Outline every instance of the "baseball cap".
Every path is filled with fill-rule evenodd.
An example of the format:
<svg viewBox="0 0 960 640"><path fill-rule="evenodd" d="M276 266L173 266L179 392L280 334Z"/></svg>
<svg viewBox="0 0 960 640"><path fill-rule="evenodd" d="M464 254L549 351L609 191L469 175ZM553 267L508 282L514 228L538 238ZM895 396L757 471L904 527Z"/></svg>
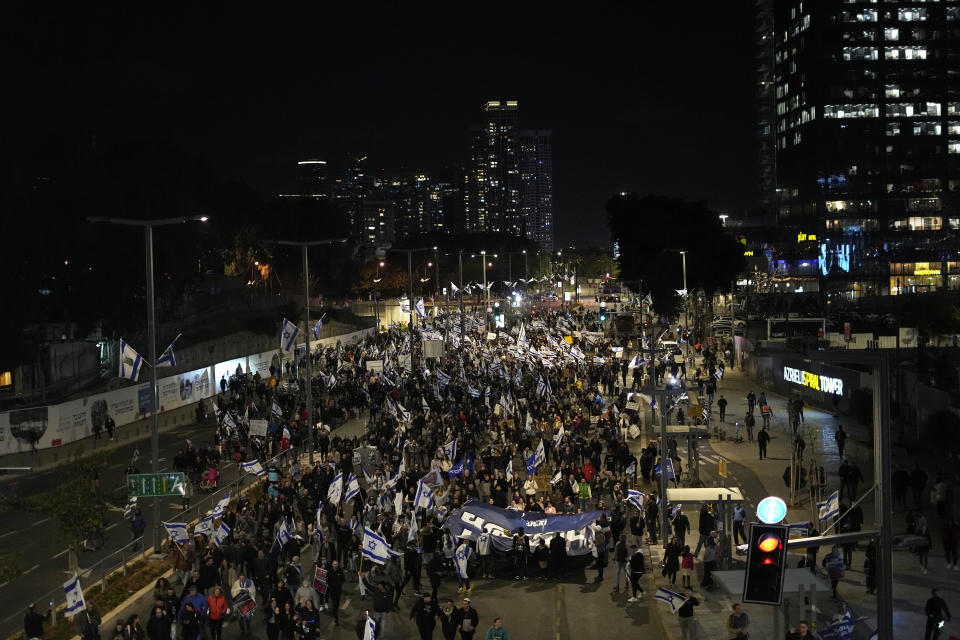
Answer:
<svg viewBox="0 0 960 640"><path fill-rule="evenodd" d="M464 600L462 601L467 602L471 602L471 599L468 597L466 597L462 599Z"/></svg>

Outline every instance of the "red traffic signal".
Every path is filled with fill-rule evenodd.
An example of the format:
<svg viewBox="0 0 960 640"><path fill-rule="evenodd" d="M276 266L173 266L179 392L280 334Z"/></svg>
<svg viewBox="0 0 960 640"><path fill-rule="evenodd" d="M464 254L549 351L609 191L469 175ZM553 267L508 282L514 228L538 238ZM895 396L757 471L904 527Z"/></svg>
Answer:
<svg viewBox="0 0 960 640"><path fill-rule="evenodd" d="M763 604L780 604L782 597L782 587L787 565L786 561L788 530L787 526L753 523L750 530L743 598L744 602Z"/></svg>

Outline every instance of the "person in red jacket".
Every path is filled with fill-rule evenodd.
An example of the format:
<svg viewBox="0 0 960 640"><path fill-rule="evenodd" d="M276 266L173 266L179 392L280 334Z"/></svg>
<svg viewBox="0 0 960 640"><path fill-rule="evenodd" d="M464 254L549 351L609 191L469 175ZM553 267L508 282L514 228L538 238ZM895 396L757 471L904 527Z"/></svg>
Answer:
<svg viewBox="0 0 960 640"><path fill-rule="evenodd" d="M209 609L209 623L211 636L212 640L221 640L222 630L223 624L227 617L229 610L225 596L221 587L218 586L213 589L213 593L207 598L207 602Z"/></svg>

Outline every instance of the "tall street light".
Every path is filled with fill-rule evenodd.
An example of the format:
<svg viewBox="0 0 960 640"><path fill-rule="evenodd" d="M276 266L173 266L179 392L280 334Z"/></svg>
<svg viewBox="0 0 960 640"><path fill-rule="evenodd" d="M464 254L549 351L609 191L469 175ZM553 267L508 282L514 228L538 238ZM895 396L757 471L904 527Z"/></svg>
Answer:
<svg viewBox="0 0 960 640"><path fill-rule="evenodd" d="M375 317L377 325L377 331L379 334L380 328L380 322L378 302L379 283L381 282L380 269L385 266L385 261L379 261L376 268L376 276L373 281L376 286L374 289L374 295Z"/></svg>
<svg viewBox="0 0 960 640"><path fill-rule="evenodd" d="M145 249L148 349L148 354L150 369L150 422L151 444L151 473L159 474L158 406L156 359L156 332L154 286L153 227L181 224L191 221L204 222L208 220L207 216L182 217L147 220L101 217L87 217L87 223L105 223L126 226L143 227L145 236ZM161 542L160 527L161 523L160 506L160 498L153 498L153 538L154 556L161 556Z"/></svg>
<svg viewBox="0 0 960 640"><path fill-rule="evenodd" d="M687 279L686 260L687 250L681 250L680 253L682 257L683 288L684 292L684 325L685 331L689 332L688 307L689 294L687 290ZM689 338L685 342L685 361L689 361ZM686 362L685 366L690 363Z"/></svg>
<svg viewBox="0 0 960 640"><path fill-rule="evenodd" d="M309 241L275 241L276 244L284 246L296 246L301 247L303 268L304 291L305 327L304 331L306 358L306 390L307 430L309 441L309 461L312 466L314 460L314 431L312 393L312 359L310 349L310 335L311 331L310 320L309 287L309 273L308 250L311 247L335 244L341 244L347 242L345 238L327 240Z"/></svg>

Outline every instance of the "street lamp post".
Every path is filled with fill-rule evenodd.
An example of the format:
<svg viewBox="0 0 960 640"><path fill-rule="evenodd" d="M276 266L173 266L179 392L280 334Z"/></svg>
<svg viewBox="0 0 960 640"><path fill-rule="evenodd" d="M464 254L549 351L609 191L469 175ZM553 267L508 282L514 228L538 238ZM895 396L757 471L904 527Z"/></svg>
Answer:
<svg viewBox="0 0 960 640"><path fill-rule="evenodd" d="M685 331L689 332L688 306L689 294L687 290L687 280L686 257L687 251L680 251L682 258L683 285L684 293L684 325ZM685 342L685 361L689 360L689 338ZM685 363L689 366L689 362Z"/></svg>
<svg viewBox="0 0 960 640"><path fill-rule="evenodd" d="M156 362L156 330L154 284L153 235L153 227L180 224L190 221L207 222L208 216L195 216L148 220L125 219L100 217L87 217L89 223L106 223L124 226L136 226L143 227L145 235L145 260L147 311L148 354L150 369L150 423L151 445L151 473L159 474L158 402ZM153 538L154 556L161 556L161 541L160 528L161 524L160 505L160 498L153 498Z"/></svg>
<svg viewBox="0 0 960 640"><path fill-rule="evenodd" d="M337 239L303 242L295 241L277 241L276 244L287 246L301 246L302 253L304 288L305 328L304 332L306 356L306 374L305 395L307 418L306 422L309 446L309 461L312 466L314 459L314 450L315 446L314 435L312 385L313 378L312 373L312 358L310 350L310 335L311 331L310 320L308 247L347 242L345 238Z"/></svg>
<svg viewBox="0 0 960 640"><path fill-rule="evenodd" d="M489 308L489 288L487 282L486 270L487 266L486 257L486 251L481 249L482 263L482 269L484 285L485 293L485 305L488 310ZM489 326L487 329L489 330Z"/></svg>

